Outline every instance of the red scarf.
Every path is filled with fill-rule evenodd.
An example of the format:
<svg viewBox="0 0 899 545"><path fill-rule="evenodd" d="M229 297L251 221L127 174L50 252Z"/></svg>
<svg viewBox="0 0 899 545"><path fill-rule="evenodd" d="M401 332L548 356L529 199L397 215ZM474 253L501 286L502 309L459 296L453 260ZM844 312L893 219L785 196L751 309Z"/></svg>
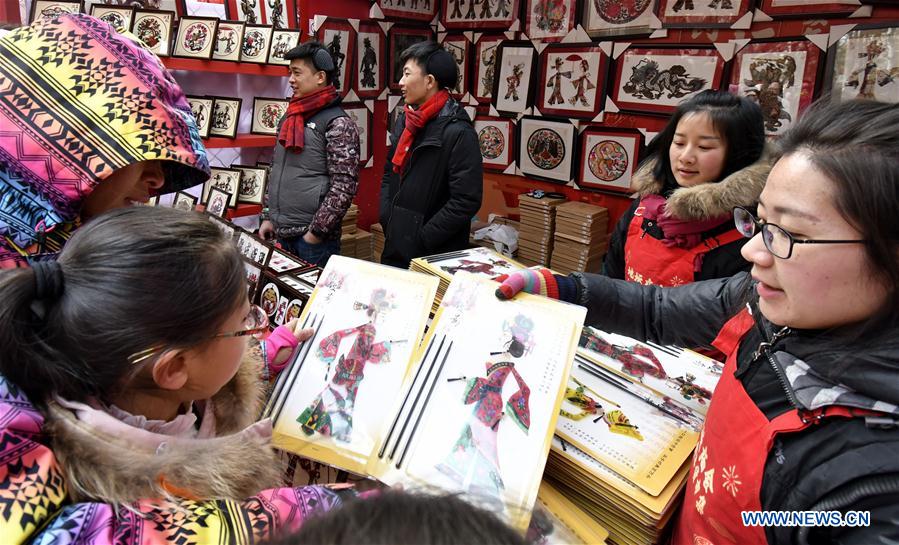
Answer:
<svg viewBox="0 0 899 545"><path fill-rule="evenodd" d="M392 161L394 172L401 173L404 169L406 158L416 133L429 122L437 116L449 98L448 90L443 89L429 99L417 110L406 107L405 127L396 147Z"/></svg>
<svg viewBox="0 0 899 545"><path fill-rule="evenodd" d="M313 115L336 100L340 97L333 85L328 85L308 95L291 98L279 135L278 141L289 151L297 153L302 151L304 144L304 131L305 123L304 119Z"/></svg>
<svg viewBox="0 0 899 545"><path fill-rule="evenodd" d="M668 214L665 209L666 199L659 195L650 195L643 198L641 204L645 206L644 217L650 220L654 220L662 230L664 235L662 242L665 246L689 249L694 247L702 241L702 233L706 232L732 220L731 213L704 220L687 220L676 218Z"/></svg>

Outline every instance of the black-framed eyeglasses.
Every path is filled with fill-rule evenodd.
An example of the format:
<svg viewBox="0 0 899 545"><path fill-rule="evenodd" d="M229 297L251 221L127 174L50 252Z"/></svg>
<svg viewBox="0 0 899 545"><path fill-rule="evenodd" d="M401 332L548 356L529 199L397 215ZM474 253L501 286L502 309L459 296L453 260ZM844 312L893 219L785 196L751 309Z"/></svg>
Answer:
<svg viewBox="0 0 899 545"><path fill-rule="evenodd" d="M243 328L237 331L217 334L210 338L222 338L247 336L251 335L258 338L264 335L268 330L269 324L268 315L262 308L257 305L251 305L250 310L245 320ZM146 360L163 350L165 346L158 345L142 351L131 354L128 358L129 363L136 364Z"/></svg>
<svg viewBox="0 0 899 545"><path fill-rule="evenodd" d="M746 238L751 238L761 232L763 242L767 250L776 257L782 259L790 258L795 244L830 244L863 243L867 240L819 240L797 239L790 233L776 224L762 222L746 209L742 207L734 207L733 212L734 220L737 231Z"/></svg>

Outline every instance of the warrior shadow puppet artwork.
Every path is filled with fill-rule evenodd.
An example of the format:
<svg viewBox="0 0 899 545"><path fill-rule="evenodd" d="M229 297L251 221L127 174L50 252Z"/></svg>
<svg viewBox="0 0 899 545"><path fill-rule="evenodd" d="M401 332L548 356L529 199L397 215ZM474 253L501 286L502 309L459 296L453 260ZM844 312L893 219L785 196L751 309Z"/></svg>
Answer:
<svg viewBox="0 0 899 545"><path fill-rule="evenodd" d="M390 361L391 345L404 340L375 342L378 322L394 307L393 298L384 288L374 290L368 303L355 302L354 310L363 310L368 321L356 327L335 331L320 341L316 354L319 359L328 365L326 373L330 373L331 364L337 359L334 373L329 382L311 404L297 419L306 435L312 435L316 432L347 444L351 441L353 426L353 413L358 390L364 378L365 367L369 364L385 364ZM354 339L347 353L338 356L343 339Z"/></svg>

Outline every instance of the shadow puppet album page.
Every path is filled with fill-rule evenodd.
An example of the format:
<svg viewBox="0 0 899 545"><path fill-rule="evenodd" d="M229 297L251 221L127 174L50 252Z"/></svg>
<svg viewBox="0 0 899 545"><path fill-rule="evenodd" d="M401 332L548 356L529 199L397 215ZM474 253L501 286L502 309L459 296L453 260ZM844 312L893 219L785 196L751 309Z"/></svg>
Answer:
<svg viewBox="0 0 899 545"><path fill-rule="evenodd" d="M520 294L510 301L499 301L494 294L498 284L463 271L457 272L421 347L410 385L397 400L393 414L367 472L390 485L401 482L409 486L427 486L464 494L471 501L491 509L514 526L526 528L535 501L585 312L584 308L529 294Z"/></svg>
<svg viewBox="0 0 899 545"><path fill-rule="evenodd" d="M273 444L279 448L356 473L363 473L377 437L409 370L413 355L421 339L438 283L437 278L342 256L333 256L322 273L300 319L303 327L315 327L314 337L299 346L295 359L281 374L263 416L273 418Z"/></svg>

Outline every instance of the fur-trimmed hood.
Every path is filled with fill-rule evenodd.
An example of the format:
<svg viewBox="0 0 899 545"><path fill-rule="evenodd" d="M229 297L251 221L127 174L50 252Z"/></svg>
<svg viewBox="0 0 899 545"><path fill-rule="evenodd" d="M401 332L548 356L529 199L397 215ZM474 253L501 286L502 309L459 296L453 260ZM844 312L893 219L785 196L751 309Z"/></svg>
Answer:
<svg viewBox="0 0 899 545"><path fill-rule="evenodd" d="M709 183L692 187L678 188L668 198L666 204L666 212L676 218L684 220L706 220L729 214L735 206L755 206L757 202L773 164L770 150L767 147L758 161L730 175L716 183ZM656 163L654 159L643 163L634 176L631 186L639 198L654 194L661 194L663 184L651 174Z"/></svg>
<svg viewBox="0 0 899 545"><path fill-rule="evenodd" d="M75 501L94 500L117 503L127 503L143 498L184 497L190 499L243 499L280 484L279 466L271 446L271 421L254 423L263 403L264 386L260 379L261 355L258 346L247 350L236 376L209 401L215 421L215 439L189 439L164 435L134 428L129 430L128 437L110 432L110 427L56 402L51 402L46 412L47 420L46 430L51 434L54 453L62 466L70 493ZM113 426L126 424L115 421Z"/></svg>

